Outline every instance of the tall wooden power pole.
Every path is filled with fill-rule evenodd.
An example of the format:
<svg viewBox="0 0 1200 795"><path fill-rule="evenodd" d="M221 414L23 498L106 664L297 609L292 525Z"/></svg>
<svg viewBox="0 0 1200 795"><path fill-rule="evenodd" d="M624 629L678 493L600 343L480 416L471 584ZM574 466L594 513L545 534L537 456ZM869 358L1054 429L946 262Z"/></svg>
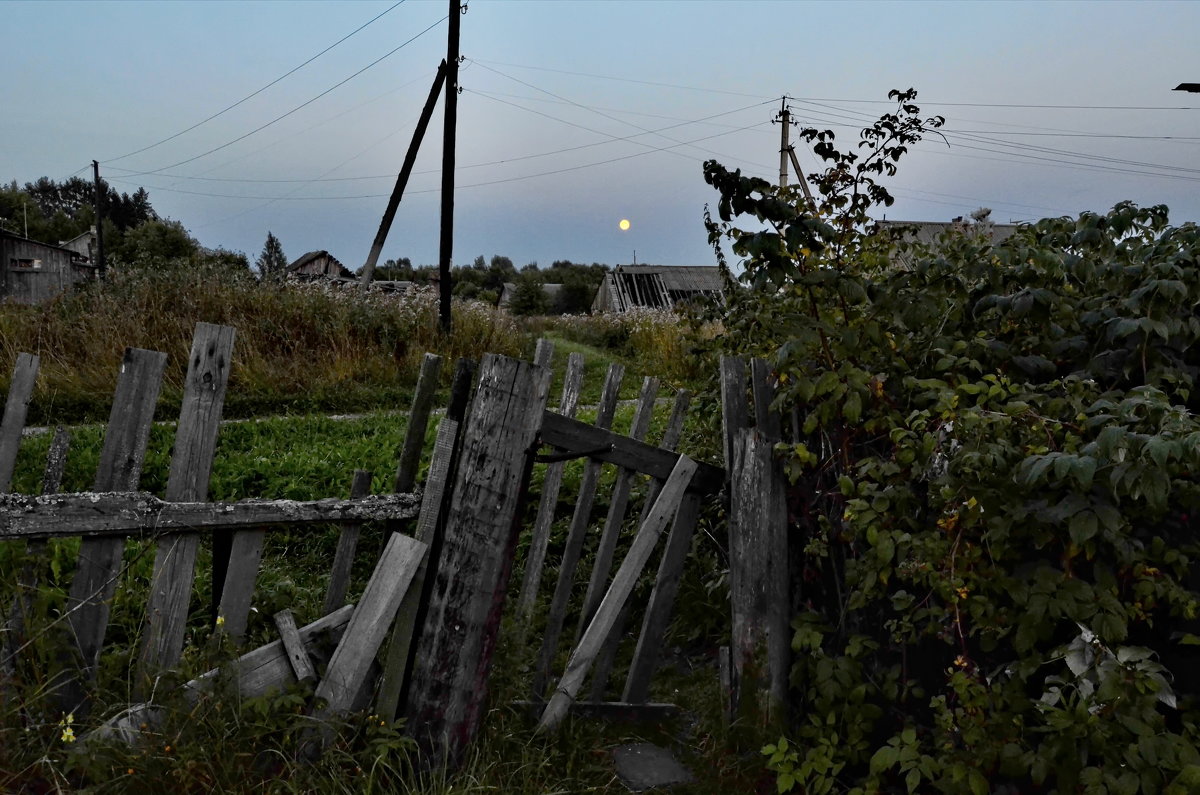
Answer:
<svg viewBox="0 0 1200 795"><path fill-rule="evenodd" d="M106 263L103 244L103 190L100 179L98 161L93 160L94 183L95 194L94 198L95 206L96 232L96 256L99 278L104 278L106 274Z"/></svg>
<svg viewBox="0 0 1200 795"><path fill-rule="evenodd" d="M791 118L786 96L781 99L781 109L774 121L781 123L780 170L780 187L785 189L788 185L788 165L789 159L796 173L797 180L811 206L813 202L813 197L790 140Z"/></svg>
<svg viewBox="0 0 1200 795"><path fill-rule="evenodd" d="M442 176L441 229L439 267L440 318L442 331L448 336L451 332L451 304L452 288L450 271L453 245L453 232L455 157L457 106L460 49L459 45L462 8L461 0L449 0L449 28L445 83L445 105Z"/></svg>

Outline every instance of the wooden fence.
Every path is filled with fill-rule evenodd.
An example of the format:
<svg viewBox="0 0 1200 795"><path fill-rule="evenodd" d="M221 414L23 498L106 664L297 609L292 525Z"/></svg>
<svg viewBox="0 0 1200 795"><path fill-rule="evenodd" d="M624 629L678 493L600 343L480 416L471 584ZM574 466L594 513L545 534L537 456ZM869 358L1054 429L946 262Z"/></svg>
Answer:
<svg viewBox="0 0 1200 795"><path fill-rule="evenodd" d="M717 492L727 480L725 471L674 453L688 407L688 394L680 393L658 447L645 441L659 384L646 378L628 436L611 431L622 370L610 369L595 424L575 420L583 367L572 355L558 411L547 411L552 347L543 340L532 364L489 354L478 364L459 362L423 489L412 494L441 364L440 358L426 354L391 495L368 496L370 473L355 472L349 500L208 502L208 487L233 348L234 329L200 323L196 329L164 500L137 492L166 355L134 349L126 350L92 494L56 495L69 440L61 431L52 445L41 496L0 496L0 540L23 541L34 548L66 535L84 538L62 620L70 623L72 673L56 694L64 709L84 714L104 643L111 602L126 568L126 537L153 536L155 559L134 682L146 701L106 721L101 731L132 739L155 712L151 697L158 677L178 664L183 649L200 539L213 536L213 616L235 642L245 634L267 525L336 522L341 528L321 618L301 627L288 610L274 617L280 640L248 652L235 663L241 692L256 695L297 680L316 680L317 718L373 704L382 716L404 715L429 764L456 765L483 720L488 678L515 560L524 502L538 446L551 447L516 610L527 628L537 603L566 460L585 458L583 475L534 666L531 704L541 710L540 727L550 730L570 711L654 715L672 707L646 703L703 495ZM601 473L605 466L617 469L608 512L598 537L564 672L550 689ZM20 354L0 429L0 492L8 490L37 368L37 357ZM630 596L664 534L664 545L620 697L607 701L608 683L633 606ZM382 522L388 541L356 606L343 604L361 527L367 521ZM21 572L20 593L9 614L2 652L6 675L32 636L25 596L36 586L36 567ZM635 532L622 532L637 477L650 477ZM310 657L313 640L324 633L339 640L320 676ZM200 693L215 679L213 671L185 685L188 694ZM593 680L587 698L580 697L589 672ZM368 674L377 660L381 672L376 681Z"/></svg>

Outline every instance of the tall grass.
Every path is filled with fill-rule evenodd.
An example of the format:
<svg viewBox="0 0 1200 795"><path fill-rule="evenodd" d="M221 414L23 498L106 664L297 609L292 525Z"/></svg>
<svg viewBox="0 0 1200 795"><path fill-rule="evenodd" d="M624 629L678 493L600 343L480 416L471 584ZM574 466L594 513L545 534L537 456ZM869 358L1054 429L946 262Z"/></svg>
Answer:
<svg viewBox="0 0 1200 795"><path fill-rule="evenodd" d="M234 326L237 331L226 412L231 416L290 411L347 410L404 405L424 352L477 357L485 352L519 355L523 338L511 316L476 302L456 302L453 309L454 334L447 338L439 332L436 294L422 287L400 295L358 291L319 283L260 283L248 273L200 265L195 268L143 269L112 273L107 280L39 306L0 305L0 357L11 362L21 350L41 356L39 383L31 409L31 419L63 421L103 418L125 346L165 351L169 356L160 409L169 415L180 399L190 344L197 321Z"/></svg>

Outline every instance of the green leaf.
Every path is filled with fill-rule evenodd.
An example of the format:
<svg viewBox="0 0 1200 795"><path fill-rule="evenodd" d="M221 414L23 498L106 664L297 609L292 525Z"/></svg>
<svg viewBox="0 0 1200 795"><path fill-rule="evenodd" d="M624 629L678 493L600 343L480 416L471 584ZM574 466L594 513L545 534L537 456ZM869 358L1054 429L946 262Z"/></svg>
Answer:
<svg viewBox="0 0 1200 795"><path fill-rule="evenodd" d="M885 745L877 750L870 760L870 770L873 775L878 775L894 766L898 759L898 749L892 745Z"/></svg>
<svg viewBox="0 0 1200 795"><path fill-rule="evenodd" d="M849 424L857 424L861 417L862 407L861 398L857 391L850 391L846 398L842 408L842 413Z"/></svg>

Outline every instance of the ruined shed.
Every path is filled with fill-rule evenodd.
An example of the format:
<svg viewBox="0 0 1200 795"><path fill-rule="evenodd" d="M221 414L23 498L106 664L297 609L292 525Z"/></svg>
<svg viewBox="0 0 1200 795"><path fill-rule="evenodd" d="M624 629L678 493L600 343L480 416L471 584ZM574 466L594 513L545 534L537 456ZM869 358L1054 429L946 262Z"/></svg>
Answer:
<svg viewBox="0 0 1200 795"><path fill-rule="evenodd" d="M43 243L0 229L0 265L3 269L3 282L0 286L0 296L13 303L37 304L50 299L68 290L76 284L95 279L96 268L76 252L68 248Z"/></svg>
<svg viewBox="0 0 1200 795"><path fill-rule="evenodd" d="M289 265L286 274L307 281L317 281L352 282L357 281L355 275L338 260L325 250L307 252Z"/></svg>
<svg viewBox="0 0 1200 795"><path fill-rule="evenodd" d="M666 309L701 298L721 298L723 286L719 268L715 266L689 266L619 265L604 277L592 306L592 312L626 312L636 308Z"/></svg>

